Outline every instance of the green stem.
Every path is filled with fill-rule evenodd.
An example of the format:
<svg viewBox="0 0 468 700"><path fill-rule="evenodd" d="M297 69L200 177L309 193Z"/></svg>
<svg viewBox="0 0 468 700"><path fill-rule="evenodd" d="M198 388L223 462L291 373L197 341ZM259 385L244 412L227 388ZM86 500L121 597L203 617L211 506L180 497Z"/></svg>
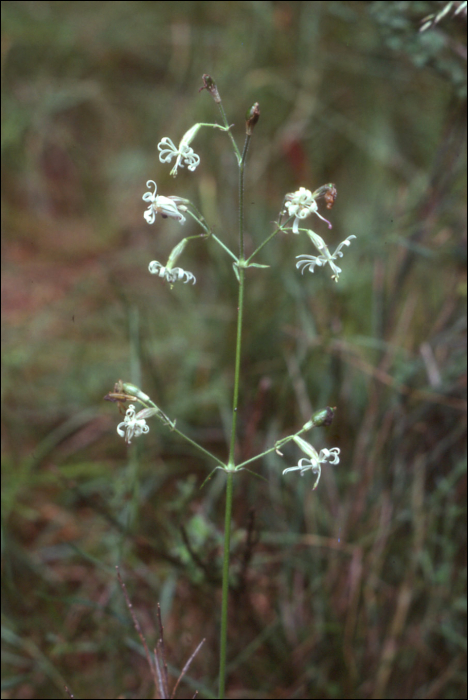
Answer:
<svg viewBox="0 0 468 700"><path fill-rule="evenodd" d="M235 449L240 376L241 347L242 333L245 271L243 267L239 267L239 285L235 367L233 398L233 405L230 446L227 468L226 504L225 517L225 532L223 570L220 645L219 699L223 700L224 695L226 675L227 625L229 581L230 547L231 518L232 512L233 484L233 473L235 469ZM239 262L244 262L244 171L245 161L251 137L247 135L239 167Z"/></svg>
<svg viewBox="0 0 468 700"><path fill-rule="evenodd" d="M237 420L240 376L241 344L242 336L243 314L244 288L245 270L242 266L238 267L239 278L238 312L236 342L235 371L233 397L233 406L230 447L228 462L228 468L234 469L235 459L235 447ZM244 256L244 171L245 161L251 137L247 135L241 161L239 167L239 262L243 263L245 259Z"/></svg>
<svg viewBox="0 0 468 700"><path fill-rule="evenodd" d="M277 229L264 240L260 245L249 257L246 263L249 264L254 257L277 235L280 231L284 231L286 234L289 231L285 231L284 227L291 221L293 217L291 217L281 224L277 223ZM281 218L281 212L280 215Z"/></svg>
<svg viewBox="0 0 468 700"><path fill-rule="evenodd" d="M206 235L212 237L233 259L238 262L237 258L231 250L213 233L206 223L204 218L191 202L191 205L195 211L196 211L197 215L188 209L187 210L187 214L191 216L206 232ZM201 234L198 236L194 236L187 239L199 237L205 237L205 234Z"/></svg>
<svg viewBox="0 0 468 700"><path fill-rule="evenodd" d="M242 263L245 260L244 255L244 178L245 162L250 142L251 136L247 134L242 155L239 165L239 259Z"/></svg>
<svg viewBox="0 0 468 700"><path fill-rule="evenodd" d="M211 233L209 227L208 227L204 218L194 205L190 202L191 207L196 211L195 215L191 210L187 208L187 214L191 216L206 232L209 236Z"/></svg>
<svg viewBox="0 0 468 700"><path fill-rule="evenodd" d="M249 264L254 257L256 255L264 248L281 229L282 228L278 228L264 241L260 245L249 257L246 262L246 264Z"/></svg>
<svg viewBox="0 0 468 700"><path fill-rule="evenodd" d="M189 437L178 429L173 425L170 429L186 441L188 442L199 451L209 457L219 465L220 467L225 468L226 466L221 460L203 447ZM158 408L156 404L148 397L148 401L146 402L140 399L140 403L145 406L148 407Z"/></svg>
<svg viewBox="0 0 468 700"><path fill-rule="evenodd" d="M303 428L298 432L293 435L291 435L276 442L275 445L262 453L258 454L251 458L243 462L236 466L236 471L242 469L247 465L275 451L284 445L293 440L293 438L299 436L307 430Z"/></svg>
<svg viewBox="0 0 468 700"><path fill-rule="evenodd" d="M227 474L226 497L224 550L223 565L222 594L221 621L220 650L219 689L218 696L220 700L224 699L226 672L227 640L227 625L228 605L229 583L230 547L231 521L233 493L233 472Z"/></svg>
<svg viewBox="0 0 468 700"><path fill-rule="evenodd" d="M237 263L238 259L232 251L214 234L211 234L211 236Z"/></svg>
<svg viewBox="0 0 468 700"><path fill-rule="evenodd" d="M241 345L242 337L243 311L245 270L241 267L239 270L239 285L238 308L238 314L236 342L235 371L233 397L233 407L231 433L230 447L228 461L228 467L234 470L235 458L235 448L239 393L240 375Z"/></svg>
<svg viewBox="0 0 468 700"><path fill-rule="evenodd" d="M217 464L223 468L225 468L226 465L218 458L203 447L176 428L175 427L170 429L188 442L199 451L214 460Z"/></svg>
<svg viewBox="0 0 468 700"><path fill-rule="evenodd" d="M234 149L238 163L239 165L241 162L241 155L239 151L238 147L229 127L229 124L225 113L224 108L221 102L219 102L218 105L225 127Z"/></svg>

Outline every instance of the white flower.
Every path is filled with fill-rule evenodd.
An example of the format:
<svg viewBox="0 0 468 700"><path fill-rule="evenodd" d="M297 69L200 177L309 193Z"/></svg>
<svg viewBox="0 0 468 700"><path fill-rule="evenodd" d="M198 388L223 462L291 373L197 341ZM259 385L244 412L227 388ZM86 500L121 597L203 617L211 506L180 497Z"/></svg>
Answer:
<svg viewBox="0 0 468 700"><path fill-rule="evenodd" d="M174 157L177 157L176 163L170 173L174 178L177 174L178 167L184 167L184 163L187 164L189 170L193 172L200 162L200 157L194 153L193 149L185 144L181 143L178 150L171 139L165 136L158 145L160 153L159 160L164 163L170 163Z"/></svg>
<svg viewBox="0 0 468 700"><path fill-rule="evenodd" d="M328 228L332 228L331 223L322 216L318 211L318 206L316 200L320 189L313 195L311 191L301 187L298 191L286 195L285 209L286 209L289 216L295 216L295 218L292 229L293 233L298 234L299 232L299 222L313 213L328 224Z"/></svg>
<svg viewBox="0 0 468 700"><path fill-rule="evenodd" d="M200 162L200 158L189 145L190 143L201 126L201 124L196 124L184 135L177 149L170 138L164 137L158 145L158 149L160 152L159 160L163 163L170 163L174 157L178 158L170 174L176 178L178 167L184 167L184 163L187 165L189 170L193 172Z"/></svg>
<svg viewBox="0 0 468 700"><path fill-rule="evenodd" d="M298 436L295 436L293 439L303 452L309 457L300 459L297 466L288 468L283 470L283 474L291 471L300 470L301 476L310 469L317 477L313 487L313 491L317 488L321 473L321 465L326 463L335 464L339 463L340 448L322 449L318 454L314 447Z"/></svg>
<svg viewBox="0 0 468 700"><path fill-rule="evenodd" d="M156 213L161 213L164 218L168 217L177 219L182 225L186 220L181 211L187 209L181 204L176 204L187 201L182 198L175 196L171 196L167 197L156 194L157 190L157 184L153 181L148 179L146 186L154 185L154 193L150 192L145 193L142 198L145 201L150 202L148 209L144 213L144 217L149 224L154 224Z"/></svg>
<svg viewBox="0 0 468 700"><path fill-rule="evenodd" d="M334 253L332 255L323 239L312 231L308 231L309 236L319 251L321 255L315 256L303 254L295 257L298 259L296 266L299 270L302 266L301 274L307 269L313 274L315 266L325 266L328 262L333 272L332 279L338 282L339 275L342 271L340 267L334 263L334 259L343 257L343 253L341 250L343 246L349 246L351 239L356 238L353 234L339 244Z"/></svg>
<svg viewBox="0 0 468 700"><path fill-rule="evenodd" d="M185 284L191 281L194 285L196 281L195 276L191 272L185 271L178 267L173 268L165 267L157 261L152 261L149 265L149 270L151 274L155 274L165 279L172 284L177 281L183 280Z"/></svg>
<svg viewBox="0 0 468 700"><path fill-rule="evenodd" d="M130 445L132 437L137 437L143 433L149 433L149 428L144 418L139 417L145 410L145 409L136 415L134 405L129 405L123 422L120 423L117 427L117 431L120 436L125 438L125 441Z"/></svg>

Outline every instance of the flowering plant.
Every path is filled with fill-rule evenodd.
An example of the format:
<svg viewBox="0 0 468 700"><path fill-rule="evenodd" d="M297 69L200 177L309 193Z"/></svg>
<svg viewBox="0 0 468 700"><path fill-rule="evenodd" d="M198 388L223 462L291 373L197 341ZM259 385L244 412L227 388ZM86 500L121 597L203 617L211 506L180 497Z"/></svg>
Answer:
<svg viewBox="0 0 468 700"><path fill-rule="evenodd" d="M210 127L225 132L231 142L239 169L239 237L237 254L230 246L230 242L217 237L204 218L190 200L174 195L158 195L156 181L148 180L146 184L150 190L143 195L143 200L149 204L143 215L148 224L154 224L158 213L163 219L170 218L183 225L189 217L201 228L201 232L181 239L171 250L166 265L154 259L148 266L149 272L167 282L171 288L178 282L196 282L195 274L175 265L190 242L200 238L213 240L233 261L233 267L238 283L237 324L230 436L226 460L221 460L176 427L176 421L170 419L138 386L120 380L105 398L116 403L123 409L131 401L125 412L125 419L117 425L117 433L130 444L132 439L147 433L149 428L145 421L153 415L180 438L188 442L201 453L218 469L226 473L226 519L222 592L220 654L220 676L219 699L224 697L226 669L228 588L229 574L230 536L234 476L253 462L275 452L282 456L281 447L292 441L307 455L300 459L297 465L284 469L283 474L298 470L302 476L310 470L316 477L312 490L317 489L323 464L339 465L340 449L336 447L317 449L301 436L315 428L329 425L333 419L335 409L328 407L314 413L306 424L296 432L281 439L265 451L243 462L236 463L235 458L239 396L245 279L246 268L262 269L269 266L254 261L264 247L280 233L305 234L317 251L317 255L303 254L297 256L296 268L313 272L316 267L330 266L333 278L337 283L341 272L335 260L343 257L342 249L349 246L354 236L349 236L331 253L323 238L309 229L300 228L303 221L314 214L331 229L332 225L319 211L319 203L324 202L328 210L333 207L337 194L336 186L331 183L324 185L313 191L301 186L298 190L285 195L274 231L247 258L245 253L243 212L244 208L244 174L247 155L252 135L260 117L260 107L256 102L247 113L245 145L241 153L231 132L217 87L210 76L204 75L202 90L206 89L219 109L223 125L197 123L187 131L177 148L169 137L163 137L158 145L160 163L169 164L176 159L170 174L175 177L179 169L185 166L193 173L202 161L190 145L201 127ZM136 414L135 403L142 405L142 409Z"/></svg>

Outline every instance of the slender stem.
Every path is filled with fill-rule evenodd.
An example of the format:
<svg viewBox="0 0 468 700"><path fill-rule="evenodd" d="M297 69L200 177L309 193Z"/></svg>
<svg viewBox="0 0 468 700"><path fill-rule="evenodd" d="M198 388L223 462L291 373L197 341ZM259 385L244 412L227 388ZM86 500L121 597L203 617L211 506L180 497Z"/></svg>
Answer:
<svg viewBox="0 0 468 700"><path fill-rule="evenodd" d="M191 210L187 208L187 214L191 216L200 225L206 232L209 236L211 233L209 227L208 227L204 218L194 205L190 201L191 207L195 210L197 215L194 214Z"/></svg>
<svg viewBox="0 0 468 700"><path fill-rule="evenodd" d="M231 433L230 447L228 461L228 467L234 468L235 460L235 448L239 393L240 375L241 345L242 337L243 310L244 290L245 271L242 267L238 269L239 275L238 315L236 341L235 371L233 395L233 405Z"/></svg>
<svg viewBox="0 0 468 700"><path fill-rule="evenodd" d="M206 234L201 234L198 236L188 237L191 238L211 236L237 263L238 260L232 251L213 233L206 223L204 218L192 203L190 204L197 213L196 215L191 211L187 208L187 214L191 216L206 232Z"/></svg>
<svg viewBox="0 0 468 700"><path fill-rule="evenodd" d="M181 437L188 442L199 451L209 457L219 465L223 468L227 467L221 460L203 447L189 437L184 433L175 427L175 421L173 425L170 420L168 420L171 427L170 429ZM154 402L148 397L148 401L144 401L140 399L140 403L141 403L149 408L148 404L154 408L158 408Z"/></svg>
<svg viewBox="0 0 468 700"><path fill-rule="evenodd" d="M233 472L227 474L226 495L225 522L224 554L223 563L222 597L221 618L220 649L219 691L218 696L220 700L224 700L226 669L227 643L227 626L228 604L229 582L230 548L231 523L233 492Z"/></svg>
<svg viewBox="0 0 468 700"><path fill-rule="evenodd" d="M283 228L295 217L291 217L281 224L277 222L277 229L261 243L258 247L249 257L246 263L249 264L254 257L277 235L280 231L285 231L285 233L289 233ZM282 216L280 212L280 218Z"/></svg>
<svg viewBox="0 0 468 700"><path fill-rule="evenodd" d="M230 447L229 453L228 464L230 468L234 468L235 458L235 446L238 408L238 401L240 377L241 343L242 337L243 311L244 289L245 271L243 267L238 268L239 281L238 312L236 342L235 371L233 397L233 406ZM239 167L239 262L244 263L244 171L245 161L250 141L250 136L247 136L245 142L241 161Z"/></svg>
<svg viewBox="0 0 468 700"><path fill-rule="evenodd" d="M250 142L251 136L247 134L242 155L239 165L239 260L244 263L244 188L244 178L245 162Z"/></svg>
<svg viewBox="0 0 468 700"><path fill-rule="evenodd" d="M231 438L227 468L224 553L223 566L220 651L219 698L223 700L225 687L227 640L227 627L229 580L230 548L231 517L232 513L233 483L233 472L235 468L235 449L239 391L242 331L245 271L243 267L238 267L238 273L239 287L235 366L233 397L233 406L231 432ZM242 156L239 165L239 262L244 262L244 165L251 137L247 135Z"/></svg>
<svg viewBox="0 0 468 700"><path fill-rule="evenodd" d="M224 468L226 465L217 457L193 440L176 428L174 427L170 429L181 437L188 442L198 450L213 460L220 466Z"/></svg>
<svg viewBox="0 0 468 700"><path fill-rule="evenodd" d="M243 469L246 465L264 457L265 456L277 450L284 445L293 440L293 438L299 436L307 430L303 428L298 432L293 435L291 435L276 442L274 446L268 449L262 453L260 453L236 466L236 470Z"/></svg>
<svg viewBox="0 0 468 700"><path fill-rule="evenodd" d="M239 151L238 147L232 134L230 128L227 132L230 137L237 159L239 165L241 161L241 155ZM218 103L218 105L225 127L230 127L225 113L224 108L221 102Z"/></svg>
<svg viewBox="0 0 468 700"><path fill-rule="evenodd" d="M237 263L238 259L232 251L214 234L211 234L211 236Z"/></svg>
<svg viewBox="0 0 468 700"><path fill-rule="evenodd" d="M277 228L270 236L263 241L260 245L249 257L246 262L248 265L254 257L256 255L272 240L281 229L282 228Z"/></svg>

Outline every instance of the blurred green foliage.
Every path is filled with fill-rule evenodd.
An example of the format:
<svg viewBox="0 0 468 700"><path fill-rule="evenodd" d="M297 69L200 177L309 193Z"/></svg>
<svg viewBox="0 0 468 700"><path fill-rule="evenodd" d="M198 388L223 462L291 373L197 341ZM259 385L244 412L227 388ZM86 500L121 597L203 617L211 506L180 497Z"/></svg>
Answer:
<svg viewBox="0 0 468 700"><path fill-rule="evenodd" d="M159 193L192 198L221 238L236 246L237 171L227 135L202 129L193 145L202 162L195 174L182 170L175 181L158 159L157 144L164 135L176 142L196 122L219 118L207 92L198 93L203 72L215 77L238 145L242 145L246 110L258 101L262 110L249 153L246 208L247 246L251 251L271 232L285 193L334 181L339 191L328 239L332 246L353 233L358 238L345 253L339 285L331 283L328 269L299 275L294 256L310 250L301 235L278 238L258 261L272 267L248 274L238 459L247 459L298 427L325 404L338 407L333 425L313 436L316 447L340 446L341 465L324 470L316 493L308 479L280 473L298 459L293 447L251 466L268 481L243 473L236 479L228 690L230 697L466 698L466 75L466 18L449 16L421 35L422 18L444 6L437 2L2 2L3 424L2 461L2 677L4 698L59 698L68 685L76 697L152 697L152 678L114 573L118 563L150 649L157 643L156 604L161 603L170 671L176 676L202 637L207 638L179 692L215 698L218 660L218 615L224 476L216 475L200 490L211 466L156 423L128 450L116 434L117 408L101 400L119 378L141 385L166 413L209 450L225 457L230 412L237 287L230 260L210 241L190 245L180 263L197 275L197 286L170 287L146 273L149 260L164 260L181 234L177 222L158 218L151 228L143 219L145 182L157 181ZM199 232L187 221L183 235ZM322 236L326 226L311 223Z"/></svg>

